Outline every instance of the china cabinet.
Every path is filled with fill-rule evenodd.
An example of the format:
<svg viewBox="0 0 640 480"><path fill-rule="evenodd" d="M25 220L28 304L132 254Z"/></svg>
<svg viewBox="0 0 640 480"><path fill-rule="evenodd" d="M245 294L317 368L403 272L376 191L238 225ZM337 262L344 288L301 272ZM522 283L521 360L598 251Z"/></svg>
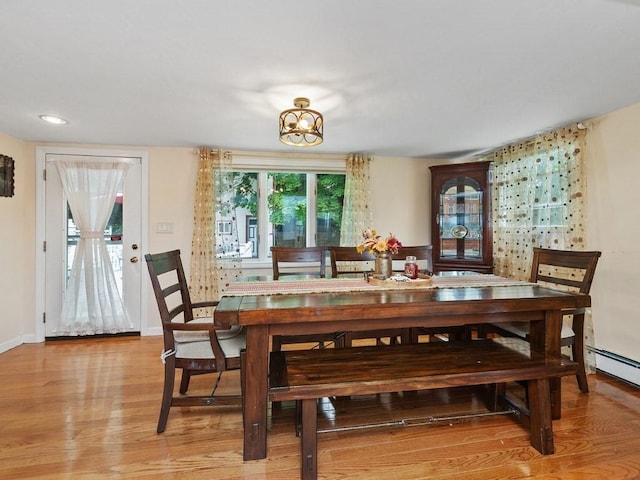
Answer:
<svg viewBox="0 0 640 480"><path fill-rule="evenodd" d="M472 163L437 165L430 167L432 180L431 225L433 252L433 264L435 272L461 270L489 273L493 273L492 256L491 181L491 162L474 162Z"/></svg>

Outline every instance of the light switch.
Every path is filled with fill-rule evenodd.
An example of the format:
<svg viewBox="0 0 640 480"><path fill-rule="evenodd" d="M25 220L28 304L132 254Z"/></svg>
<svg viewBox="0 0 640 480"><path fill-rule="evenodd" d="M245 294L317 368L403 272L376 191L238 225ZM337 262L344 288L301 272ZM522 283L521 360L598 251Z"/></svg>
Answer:
<svg viewBox="0 0 640 480"><path fill-rule="evenodd" d="M156 232L159 233L173 233L173 223L167 222L161 222L156 224Z"/></svg>

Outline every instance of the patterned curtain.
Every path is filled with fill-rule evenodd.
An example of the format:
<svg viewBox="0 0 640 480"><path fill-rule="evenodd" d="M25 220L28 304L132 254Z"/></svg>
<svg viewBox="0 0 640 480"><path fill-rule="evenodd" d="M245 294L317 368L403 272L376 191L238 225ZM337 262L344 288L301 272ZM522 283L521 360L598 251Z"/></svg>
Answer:
<svg viewBox="0 0 640 480"><path fill-rule="evenodd" d="M195 189L194 218L190 272L190 291L193 301L218 300L230 281L242 275L241 262L238 251L237 230L233 191L232 153L203 147L199 151L200 157ZM210 311L205 315L211 315Z"/></svg>
<svg viewBox="0 0 640 480"><path fill-rule="evenodd" d="M533 247L572 250L585 250L585 238L584 221L586 187L583 160L586 131L575 126L570 126L537 136L526 141L506 146L482 158L493 161L493 208L494 272L498 275L525 280L529 279ZM585 317L585 344L589 347L594 345L593 325L589 311ZM595 365L595 357L588 347L586 363L591 371Z"/></svg>
<svg viewBox="0 0 640 480"><path fill-rule="evenodd" d="M541 135L524 142L506 146L482 159L494 161L493 176L493 217L494 269L496 274L526 280L529 276L533 247L575 250L585 250L584 216L585 184L583 157L585 131L572 126Z"/></svg>
<svg viewBox="0 0 640 480"><path fill-rule="evenodd" d="M352 154L347 156L346 161L346 172L340 244L343 246L354 246L361 243L363 231L371 226L372 220L372 216L370 206L370 165L371 157L359 154Z"/></svg>

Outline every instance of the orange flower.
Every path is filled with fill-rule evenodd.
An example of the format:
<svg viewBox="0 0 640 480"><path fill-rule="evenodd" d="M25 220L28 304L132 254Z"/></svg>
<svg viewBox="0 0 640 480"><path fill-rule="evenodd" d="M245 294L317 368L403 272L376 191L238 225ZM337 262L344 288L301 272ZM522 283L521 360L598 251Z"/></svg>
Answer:
<svg viewBox="0 0 640 480"><path fill-rule="evenodd" d="M393 254L397 254L402 245L400 241L391 233L385 238L382 238L375 229L368 228L362 232L363 242L355 248L359 254L366 251L375 255L387 252Z"/></svg>

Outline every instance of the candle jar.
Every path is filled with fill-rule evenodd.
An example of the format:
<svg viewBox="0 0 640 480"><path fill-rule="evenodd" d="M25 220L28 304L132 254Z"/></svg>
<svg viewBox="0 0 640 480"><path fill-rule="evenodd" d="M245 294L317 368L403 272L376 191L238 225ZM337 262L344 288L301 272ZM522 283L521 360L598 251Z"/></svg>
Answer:
<svg viewBox="0 0 640 480"><path fill-rule="evenodd" d="M414 279L418 279L418 266L417 261L415 256L407 256L406 259L404 269L404 275L409 278Z"/></svg>

